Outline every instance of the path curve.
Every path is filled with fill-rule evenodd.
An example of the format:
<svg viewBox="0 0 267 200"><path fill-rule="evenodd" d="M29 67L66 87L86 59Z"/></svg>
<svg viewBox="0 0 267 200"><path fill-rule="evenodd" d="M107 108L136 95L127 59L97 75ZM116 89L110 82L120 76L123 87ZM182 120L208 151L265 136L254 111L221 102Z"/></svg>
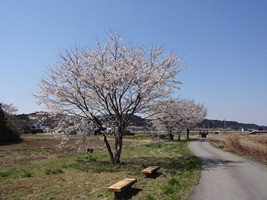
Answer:
<svg viewBox="0 0 267 200"><path fill-rule="evenodd" d="M202 165L202 169L201 176L199 184L195 189L191 195L189 200L260 200L267 200L267 167L263 165L232 154L228 152L223 151L211 146L208 139L199 139L198 141L190 142L189 147L194 154L200 159Z"/></svg>

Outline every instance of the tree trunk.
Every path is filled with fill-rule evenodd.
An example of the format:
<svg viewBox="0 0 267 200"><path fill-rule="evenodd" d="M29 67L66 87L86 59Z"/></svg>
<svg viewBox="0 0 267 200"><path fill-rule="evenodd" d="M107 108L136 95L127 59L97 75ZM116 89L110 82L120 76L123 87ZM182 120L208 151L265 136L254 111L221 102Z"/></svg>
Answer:
<svg viewBox="0 0 267 200"><path fill-rule="evenodd" d="M116 164L120 163L120 159L122 147L122 135L117 138L115 138L115 163L118 163Z"/></svg>
<svg viewBox="0 0 267 200"><path fill-rule="evenodd" d="M108 151L110 158L111 162L114 163L115 161L114 156L112 152L111 148L106 136L106 133L103 133L104 141L108 150Z"/></svg>
<svg viewBox="0 0 267 200"><path fill-rule="evenodd" d="M178 141L181 141L181 132L178 132Z"/></svg>
<svg viewBox="0 0 267 200"><path fill-rule="evenodd" d="M170 141L171 140L175 139L174 138L174 134L173 136L172 132L167 133L169 134Z"/></svg>
<svg viewBox="0 0 267 200"><path fill-rule="evenodd" d="M121 149L122 151L123 137L124 129L123 127L119 127L118 130L117 136L116 134L115 137L115 163L118 163L116 164L120 163Z"/></svg>
<svg viewBox="0 0 267 200"><path fill-rule="evenodd" d="M188 129L186 129L187 133L187 140L189 140L189 134L190 130Z"/></svg>

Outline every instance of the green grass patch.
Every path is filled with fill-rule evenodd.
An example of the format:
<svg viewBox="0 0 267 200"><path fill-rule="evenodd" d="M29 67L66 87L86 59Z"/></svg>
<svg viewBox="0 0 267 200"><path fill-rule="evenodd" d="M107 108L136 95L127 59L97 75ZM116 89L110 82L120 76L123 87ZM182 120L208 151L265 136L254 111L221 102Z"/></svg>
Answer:
<svg viewBox="0 0 267 200"><path fill-rule="evenodd" d="M8 176L12 175L12 171L8 170L4 171L1 171L0 173L0 177L3 178L10 177Z"/></svg>
<svg viewBox="0 0 267 200"><path fill-rule="evenodd" d="M24 170L21 176L21 177L28 178L33 177L33 173L28 171Z"/></svg>
<svg viewBox="0 0 267 200"><path fill-rule="evenodd" d="M45 172L46 175L58 174L63 173L65 172L61 169L46 169Z"/></svg>
<svg viewBox="0 0 267 200"><path fill-rule="evenodd" d="M7 199L11 199L14 197L20 197L23 199L28 199L32 197L36 199L114 199L114 194L108 191L107 187L124 178L137 178L138 182L132 186L137 191L135 195L130 198L135 199L144 199L148 200L161 199L187 199L194 186L197 184L200 176L200 166L195 156L193 156L187 146L188 142L161 142L129 147L122 150L121 164L111 164L107 152L95 152L89 155L85 154L54 159L50 159L35 161L31 163L23 165L18 164L0 171L0 187L2 198ZM154 165L160 165L159 176L154 179L144 177L141 173L142 169Z"/></svg>

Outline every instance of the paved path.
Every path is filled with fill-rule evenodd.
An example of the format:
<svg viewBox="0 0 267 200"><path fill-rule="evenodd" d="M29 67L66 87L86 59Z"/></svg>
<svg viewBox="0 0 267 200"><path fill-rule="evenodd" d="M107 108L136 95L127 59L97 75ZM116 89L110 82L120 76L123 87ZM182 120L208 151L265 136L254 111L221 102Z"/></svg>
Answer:
<svg viewBox="0 0 267 200"><path fill-rule="evenodd" d="M201 173L201 177L200 182L193 192L190 197L191 200L261 200L267 200L267 167L263 165L254 162L215 148L210 145L208 139L200 139L200 140L189 143L189 147L196 156L200 158L202 165L203 169Z"/></svg>

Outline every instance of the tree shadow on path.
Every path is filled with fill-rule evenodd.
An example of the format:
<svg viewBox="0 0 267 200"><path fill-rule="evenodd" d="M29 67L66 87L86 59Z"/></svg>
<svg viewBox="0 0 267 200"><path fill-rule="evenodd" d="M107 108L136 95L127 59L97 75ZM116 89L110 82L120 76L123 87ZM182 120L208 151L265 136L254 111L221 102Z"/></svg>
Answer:
<svg viewBox="0 0 267 200"><path fill-rule="evenodd" d="M222 167L226 168L233 167L237 167L241 166L239 164L243 163L243 161L224 160L215 158L205 157L199 157L200 162L202 166L203 170L212 170L218 167Z"/></svg>

